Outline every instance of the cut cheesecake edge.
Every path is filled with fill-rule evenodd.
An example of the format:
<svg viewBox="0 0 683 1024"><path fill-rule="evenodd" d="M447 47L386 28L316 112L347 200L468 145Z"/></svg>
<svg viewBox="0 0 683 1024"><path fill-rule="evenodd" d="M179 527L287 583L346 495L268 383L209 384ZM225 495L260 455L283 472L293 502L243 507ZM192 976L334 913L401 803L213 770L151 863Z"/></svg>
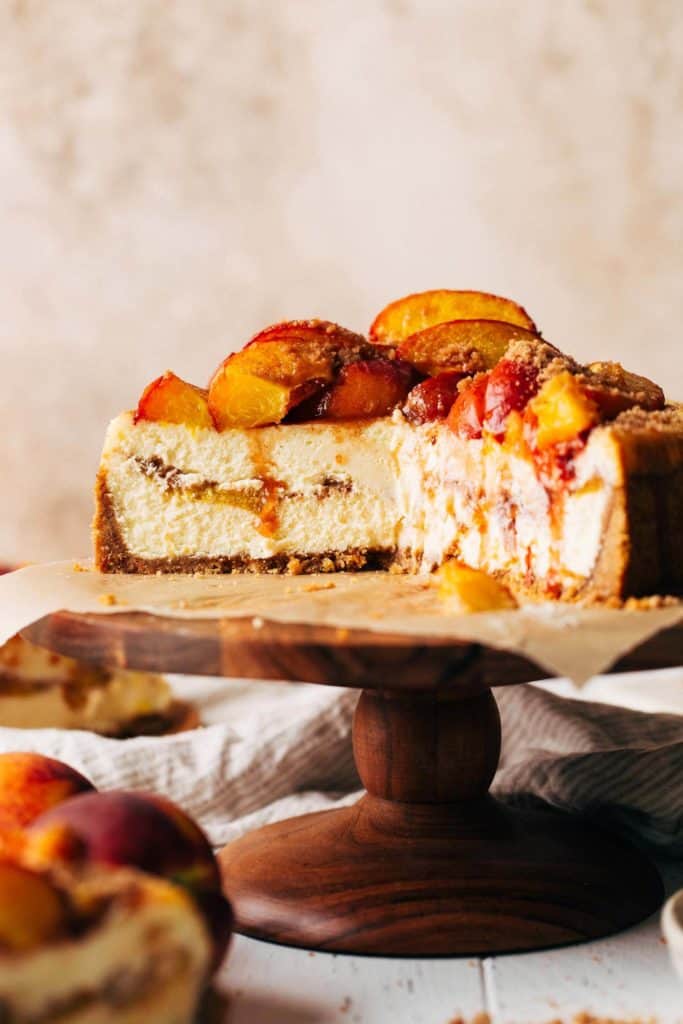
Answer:
<svg viewBox="0 0 683 1024"><path fill-rule="evenodd" d="M17 635L0 647L0 725L11 728L45 728L82 729L117 738L146 734L157 735L177 730L190 720L190 707L175 699L168 682L163 676L151 673L107 668L68 658L38 646Z"/></svg>
<svg viewBox="0 0 683 1024"><path fill-rule="evenodd" d="M414 426L397 413L383 418L332 423L320 421L221 431L135 419L125 412L109 425L96 486L95 551L97 568L105 572L298 573L383 569L429 573L450 556L497 576L523 597L609 600L682 589L683 559L675 540L683 502L683 415L679 406L657 412L630 411L593 430L573 461L567 479L544 479L530 459L490 437L468 441L459 437L443 422Z"/></svg>
<svg viewBox="0 0 683 1024"><path fill-rule="evenodd" d="M160 1024L192 1024L210 973L211 945L206 925L190 897L175 885L130 869L112 869L69 884L70 898L79 906L96 908L94 921L87 920L73 936L62 936L27 951L0 951L0 1008L3 1020L16 1024Z"/></svg>

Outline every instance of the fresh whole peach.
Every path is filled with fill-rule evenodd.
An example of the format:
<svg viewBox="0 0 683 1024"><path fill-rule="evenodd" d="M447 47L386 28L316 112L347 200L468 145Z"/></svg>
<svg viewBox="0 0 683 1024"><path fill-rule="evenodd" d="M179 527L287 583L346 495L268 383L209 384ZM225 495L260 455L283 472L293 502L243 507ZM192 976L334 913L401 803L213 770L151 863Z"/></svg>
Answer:
<svg viewBox="0 0 683 1024"><path fill-rule="evenodd" d="M0 829L15 829L27 826L45 812L74 796L94 791L94 787L89 780L65 763L36 753L24 752L0 753Z"/></svg>
<svg viewBox="0 0 683 1024"><path fill-rule="evenodd" d="M222 894L220 872L210 844L201 829L175 803L154 794L120 791L83 794L56 806L34 822L29 831L30 849L34 860L41 858L47 862L77 858L81 863L133 867L184 887L193 897L204 914L213 939L217 963L222 959L232 927L232 912L229 904Z"/></svg>

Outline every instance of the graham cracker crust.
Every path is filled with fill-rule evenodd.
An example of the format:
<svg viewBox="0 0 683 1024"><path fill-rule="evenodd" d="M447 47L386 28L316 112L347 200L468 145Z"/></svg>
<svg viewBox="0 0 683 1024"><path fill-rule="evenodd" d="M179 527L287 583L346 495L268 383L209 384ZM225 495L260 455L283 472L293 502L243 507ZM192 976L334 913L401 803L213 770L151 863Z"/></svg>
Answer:
<svg viewBox="0 0 683 1024"><path fill-rule="evenodd" d="M100 471L95 482L96 510L93 526L96 568L104 573L167 574L224 574L239 573L295 575L344 571L387 570L395 563L396 549L356 548L318 553L283 553L264 558L253 558L247 555L204 557L182 556L171 558L142 558L129 551L121 534L104 472Z"/></svg>

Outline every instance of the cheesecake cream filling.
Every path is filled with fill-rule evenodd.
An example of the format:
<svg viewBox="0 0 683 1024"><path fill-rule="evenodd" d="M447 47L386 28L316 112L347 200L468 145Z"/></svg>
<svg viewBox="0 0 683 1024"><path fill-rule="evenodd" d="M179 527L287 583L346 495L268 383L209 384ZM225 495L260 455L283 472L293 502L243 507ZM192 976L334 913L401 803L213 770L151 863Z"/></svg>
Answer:
<svg viewBox="0 0 683 1024"><path fill-rule="evenodd" d="M126 725L144 717L169 714L173 700L170 688L162 677L133 673L129 679L126 673L119 673L106 683L93 687L73 687L52 683L33 687L12 681L9 693L4 686L5 681L0 675L0 726L14 728L45 728L82 729L104 734L115 735L125 729Z"/></svg>
<svg viewBox="0 0 683 1024"><path fill-rule="evenodd" d="M0 725L4 727L85 729L104 734L118 734L128 724L142 717L168 714L173 703L173 695L169 684L162 676L145 672L104 669L58 655L16 636L0 648Z"/></svg>
<svg viewBox="0 0 683 1024"><path fill-rule="evenodd" d="M568 586L589 576L597 560L615 489L623 482L618 446L607 428L596 429L576 461L574 478L552 502L531 461L489 438L462 441L443 422L413 427L397 412L391 418L335 424L322 422L217 432L164 423L134 422L129 412L113 421L106 437L102 465L122 540L133 555L151 560L178 557L239 557L261 559L284 554L312 554L365 548L394 552L405 568L428 572L452 555L475 567L523 578L547 579L551 575Z"/></svg>

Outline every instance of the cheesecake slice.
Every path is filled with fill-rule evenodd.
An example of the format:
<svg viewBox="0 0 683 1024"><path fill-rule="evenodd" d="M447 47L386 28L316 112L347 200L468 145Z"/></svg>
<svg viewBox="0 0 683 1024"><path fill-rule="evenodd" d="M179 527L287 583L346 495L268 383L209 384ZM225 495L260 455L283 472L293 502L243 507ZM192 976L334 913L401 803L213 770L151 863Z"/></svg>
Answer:
<svg viewBox="0 0 683 1024"><path fill-rule="evenodd" d="M521 595L561 599L618 599L645 593L678 591L683 584L683 559L676 533L683 511L683 410L666 403L660 387L609 362L581 366L543 339L526 313L513 302L480 293L439 291L410 296L386 308L373 323L369 340L323 321L296 321L270 327L219 366L206 392L167 372L145 390L136 410L117 417L108 428L96 488L95 547L97 566L107 572L320 572L372 569L430 573L450 557L499 577Z"/></svg>
<svg viewBox="0 0 683 1024"><path fill-rule="evenodd" d="M93 871L82 879L66 884L21 864L0 861L0 887L13 893L12 906L0 907L0 1018L7 1024L192 1024L211 970L211 942L205 923L191 898L175 885L131 869Z"/></svg>
<svg viewBox="0 0 683 1024"><path fill-rule="evenodd" d="M15 636L0 648L0 725L13 728L44 728L83 729L114 737L164 733L178 727L189 709L175 700L165 677L149 673L108 669L61 656Z"/></svg>

